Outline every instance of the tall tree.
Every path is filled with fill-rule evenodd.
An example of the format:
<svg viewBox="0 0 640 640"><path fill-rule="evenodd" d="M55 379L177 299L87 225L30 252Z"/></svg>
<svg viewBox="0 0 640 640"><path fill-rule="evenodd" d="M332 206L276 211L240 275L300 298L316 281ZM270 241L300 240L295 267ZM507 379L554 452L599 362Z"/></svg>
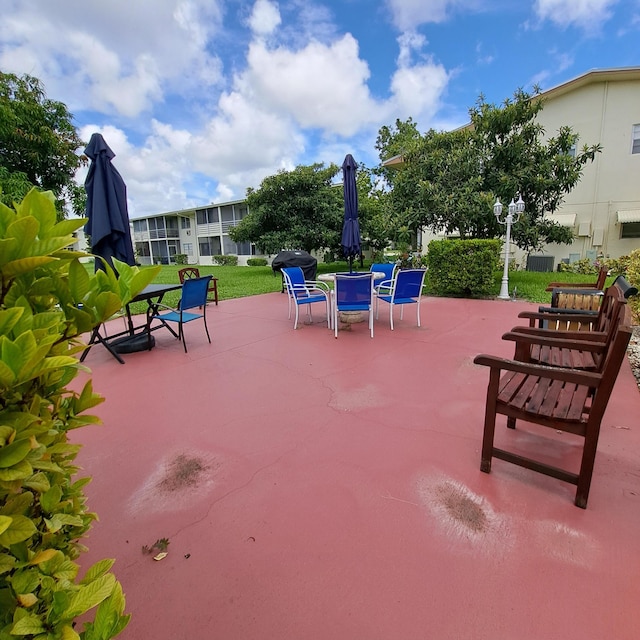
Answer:
<svg viewBox="0 0 640 640"><path fill-rule="evenodd" d="M76 213L84 213L84 190L74 182L75 173L83 161L77 152L84 144L77 134L72 115L64 103L47 99L43 86L38 79L28 75L19 76L0 72L0 185L2 189L1 200L7 204L20 200L32 186L55 193L59 215L64 215L65 208L70 205Z"/></svg>
<svg viewBox="0 0 640 640"><path fill-rule="evenodd" d="M298 248L309 252L321 249L338 250L343 219L343 191L331 184L339 169L337 165L314 164L309 166L299 166L291 171L281 171L264 179L258 189L249 188L246 195L249 213L236 227L229 230L230 237L236 242L254 242L261 251L270 254L276 253L285 248Z"/></svg>
<svg viewBox="0 0 640 640"><path fill-rule="evenodd" d="M581 177L584 165L593 159L600 150L599 145L587 146L573 153L579 137L567 126L561 127L555 136L545 139L545 132L535 118L544 105L537 88L532 95L519 90L501 106L487 104L481 96L476 106L470 110L470 127L450 132L429 131L404 154L404 166L392 176L393 190L390 201L401 222L413 229L423 227L459 233L461 237L476 238L500 237L503 229L493 217L492 204L497 196L506 204L520 193L526 204L526 212L512 230L513 242L525 250L532 250L550 242L570 243L572 236L571 231L545 219L544 214L556 210Z"/></svg>

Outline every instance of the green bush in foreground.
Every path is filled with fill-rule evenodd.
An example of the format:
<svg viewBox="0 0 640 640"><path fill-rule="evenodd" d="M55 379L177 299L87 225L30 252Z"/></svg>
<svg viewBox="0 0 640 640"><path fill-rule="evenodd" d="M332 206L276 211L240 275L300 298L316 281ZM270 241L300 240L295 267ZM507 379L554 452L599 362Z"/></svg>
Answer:
<svg viewBox="0 0 640 640"><path fill-rule="evenodd" d="M253 267L267 266L269 261L265 258L248 258L247 261L247 265Z"/></svg>
<svg viewBox="0 0 640 640"><path fill-rule="evenodd" d="M87 510L83 488L90 478L74 479L78 468L73 464L80 446L68 443L68 430L99 422L96 417L83 413L102 401L88 381L79 393L68 388L82 367L76 356L84 348L79 336L111 316L155 277L157 269L142 270L118 262L119 278L110 270L90 275L78 259L85 255L65 249L73 240L72 233L83 224L84 220L65 220L57 223L53 196L32 190L14 210L0 204L0 640L26 636L38 640L106 640L118 634L128 623L121 586L110 572L113 560L101 560L88 569L82 579L78 579L79 567L74 561L85 548L78 542L87 532L96 516ZM85 622L82 632L75 631L75 619L96 608L92 620Z"/></svg>

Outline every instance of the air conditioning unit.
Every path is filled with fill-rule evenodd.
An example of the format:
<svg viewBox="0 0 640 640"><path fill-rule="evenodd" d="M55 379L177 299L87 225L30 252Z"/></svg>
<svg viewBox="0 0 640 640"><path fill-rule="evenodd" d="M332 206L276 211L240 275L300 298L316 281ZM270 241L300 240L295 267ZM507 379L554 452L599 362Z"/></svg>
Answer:
<svg viewBox="0 0 640 640"><path fill-rule="evenodd" d="M578 227L578 236L583 237L587 237L591 235L591 223L588 221L584 222L581 222Z"/></svg>
<svg viewBox="0 0 640 640"><path fill-rule="evenodd" d="M554 256L540 255L529 255L527 258L526 271L544 272L552 272L554 268Z"/></svg>

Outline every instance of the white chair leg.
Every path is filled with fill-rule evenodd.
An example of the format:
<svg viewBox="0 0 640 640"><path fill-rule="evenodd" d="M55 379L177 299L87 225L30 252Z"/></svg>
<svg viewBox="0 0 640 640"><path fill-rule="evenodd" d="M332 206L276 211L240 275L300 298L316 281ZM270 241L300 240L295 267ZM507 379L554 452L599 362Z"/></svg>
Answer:
<svg viewBox="0 0 640 640"><path fill-rule="evenodd" d="M294 330L297 329L298 319L299 311L298 313L299 306L296 302L295 305L295 315Z"/></svg>
<svg viewBox="0 0 640 640"><path fill-rule="evenodd" d="M417 306L417 326L419 327L421 326L420 313L420 302L418 299Z"/></svg>
<svg viewBox="0 0 640 640"><path fill-rule="evenodd" d="M373 337L374 328L373 317L373 309L370 305L369 312L369 321L370 335L372 339Z"/></svg>
<svg viewBox="0 0 640 640"><path fill-rule="evenodd" d="M393 315L393 311L394 305L392 302L390 305L390 312L389 310L390 316L390 326L392 331L394 330Z"/></svg>

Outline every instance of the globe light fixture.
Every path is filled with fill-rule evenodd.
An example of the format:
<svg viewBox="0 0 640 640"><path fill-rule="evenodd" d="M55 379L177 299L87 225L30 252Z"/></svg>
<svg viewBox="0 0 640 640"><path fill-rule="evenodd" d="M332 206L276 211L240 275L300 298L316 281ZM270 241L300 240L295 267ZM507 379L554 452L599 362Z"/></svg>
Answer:
<svg viewBox="0 0 640 640"><path fill-rule="evenodd" d="M494 214L498 223L506 226L506 230L504 264L504 268L500 291L497 299L510 300L508 288L508 275L510 251L511 226L520 219L521 214L525 211L525 204L520 193L517 203L512 199L508 207L508 212L503 220L502 217L503 205L497 197L493 208Z"/></svg>

